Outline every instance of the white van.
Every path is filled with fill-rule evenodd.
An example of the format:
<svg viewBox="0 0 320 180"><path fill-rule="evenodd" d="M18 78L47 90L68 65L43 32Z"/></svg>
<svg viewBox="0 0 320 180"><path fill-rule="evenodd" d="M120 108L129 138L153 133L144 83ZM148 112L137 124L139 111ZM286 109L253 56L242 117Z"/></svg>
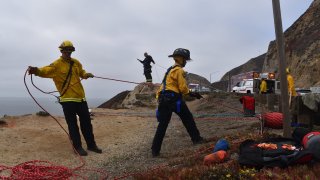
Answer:
<svg viewBox="0 0 320 180"><path fill-rule="evenodd" d="M244 83L244 81L241 81L237 83L236 84L232 89L232 92L240 93L239 92L240 87L242 87Z"/></svg>
<svg viewBox="0 0 320 180"><path fill-rule="evenodd" d="M239 93L253 93L253 79L245 79L244 78L243 83L241 87L239 87L238 92Z"/></svg>

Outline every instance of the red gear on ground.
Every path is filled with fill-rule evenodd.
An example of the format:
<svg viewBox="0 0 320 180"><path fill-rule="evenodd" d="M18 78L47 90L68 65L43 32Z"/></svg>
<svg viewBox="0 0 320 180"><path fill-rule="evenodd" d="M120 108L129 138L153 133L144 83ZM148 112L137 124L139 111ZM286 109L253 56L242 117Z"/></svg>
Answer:
<svg viewBox="0 0 320 180"><path fill-rule="evenodd" d="M243 108L245 109L254 110L255 108L255 101L254 97L248 96L243 96L242 98L241 96L240 102L244 103L243 104Z"/></svg>
<svg viewBox="0 0 320 180"><path fill-rule="evenodd" d="M278 112L269 112L271 113L266 113L262 115L262 117L264 120L264 126L267 127L275 129L279 129L283 128L283 114Z"/></svg>

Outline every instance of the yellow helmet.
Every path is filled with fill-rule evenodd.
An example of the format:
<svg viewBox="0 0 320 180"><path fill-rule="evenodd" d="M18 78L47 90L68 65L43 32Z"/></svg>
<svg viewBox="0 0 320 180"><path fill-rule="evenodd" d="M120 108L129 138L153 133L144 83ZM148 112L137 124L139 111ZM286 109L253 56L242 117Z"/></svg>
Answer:
<svg viewBox="0 0 320 180"><path fill-rule="evenodd" d="M290 69L288 68L286 68L286 73L289 74L290 73Z"/></svg>
<svg viewBox="0 0 320 180"><path fill-rule="evenodd" d="M64 40L66 41L63 41L61 45L59 47L60 51L71 51L71 52L75 51L75 49L72 42L68 40Z"/></svg>

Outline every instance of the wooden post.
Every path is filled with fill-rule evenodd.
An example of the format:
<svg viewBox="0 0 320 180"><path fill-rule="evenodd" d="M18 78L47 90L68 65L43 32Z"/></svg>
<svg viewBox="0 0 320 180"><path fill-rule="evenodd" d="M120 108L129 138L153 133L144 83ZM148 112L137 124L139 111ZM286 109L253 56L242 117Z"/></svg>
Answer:
<svg viewBox="0 0 320 180"><path fill-rule="evenodd" d="M228 92L231 92L232 88L231 85L231 81L230 70L228 73Z"/></svg>
<svg viewBox="0 0 320 180"><path fill-rule="evenodd" d="M272 0L275 29L276 39L277 49L279 62L280 74L280 79L281 95L282 111L284 120L283 129L283 136L286 137L291 137L291 135L290 128L291 130L290 123L289 106L288 91L286 73L285 69L286 69L285 51L284 44L284 37L283 33L281 15L280 4L279 0Z"/></svg>

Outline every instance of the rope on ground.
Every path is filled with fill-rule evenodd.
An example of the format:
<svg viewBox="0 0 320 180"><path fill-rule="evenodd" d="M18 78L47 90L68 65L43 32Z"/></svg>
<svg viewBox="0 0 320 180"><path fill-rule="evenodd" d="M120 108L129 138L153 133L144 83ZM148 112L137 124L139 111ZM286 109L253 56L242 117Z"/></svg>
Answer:
<svg viewBox="0 0 320 180"><path fill-rule="evenodd" d="M186 159L191 158L195 158L193 159L198 160L203 157L201 156L205 153L211 153L215 146L213 145L215 144L210 144L201 147L195 151L194 152L194 153L188 156L187 156L180 160L175 162L174 164L161 164L150 168L144 171L137 172L133 173L125 173L122 175L114 178L114 180L126 179L127 178L136 176L137 179L139 179L139 176L146 175L152 173L156 173L154 172L159 171L156 175L163 179L168 179L168 177L164 176L160 170L162 170L165 168L169 168L174 169L178 167L182 167L178 165L183 165L183 163ZM233 140L232 139L231 144L239 144L244 140L239 141L238 139L237 140ZM208 139L216 139L212 137Z"/></svg>
<svg viewBox="0 0 320 180"><path fill-rule="evenodd" d="M259 118L259 117L254 116L250 117L244 117L244 115L239 113L223 113L211 114L207 114L203 113L205 114L194 114L194 118L197 120L255 120ZM111 116L117 116L136 117L155 117L155 113L150 113L144 112L140 113L136 112L122 112L118 113L98 112L94 112L94 114L101 114Z"/></svg>
<svg viewBox="0 0 320 180"><path fill-rule="evenodd" d="M72 178L81 179L89 179L82 175L75 173L81 171L92 172L100 174L100 179L106 179L108 176L106 172L102 170L96 169L83 169L85 162L83 158L78 154L79 160L80 158L81 164L74 168L70 168L63 166L58 166L48 161L44 161L36 160L25 162L12 167L0 165L0 179L17 179L21 180L40 179L68 179ZM70 137L68 133L54 116L53 116L44 108L40 105L31 93L27 85L26 80L26 76L28 68L24 76L24 83L26 88L28 92L31 97L40 108L51 116L58 124L68 136L71 146L73 147ZM72 149L77 152L74 148Z"/></svg>

